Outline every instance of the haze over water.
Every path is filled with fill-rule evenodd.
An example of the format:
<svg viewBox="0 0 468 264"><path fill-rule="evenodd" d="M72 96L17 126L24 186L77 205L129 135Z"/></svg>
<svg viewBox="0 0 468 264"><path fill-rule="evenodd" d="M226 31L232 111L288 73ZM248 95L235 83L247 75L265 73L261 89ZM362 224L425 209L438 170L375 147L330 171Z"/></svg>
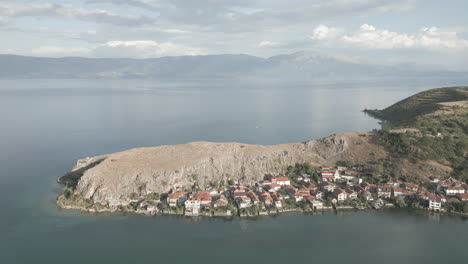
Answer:
<svg viewBox="0 0 468 264"><path fill-rule="evenodd" d="M396 210L316 215L292 214L254 219L218 219L127 215L96 215L58 209L53 202L61 187L54 181L73 167L77 159L139 147L186 143L192 141L240 142L255 144L273 144L304 141L323 137L340 132L368 131L379 127L378 122L362 113L363 108L383 108L417 92L436 87L466 84L466 80L411 80L395 82L369 81L313 84L221 81L163 83L147 80L0 80L0 91L0 263L138 263L163 261L201 263L217 261L225 263L251 263L255 261L282 263L293 260L312 262L333 263L346 261L352 263L446 263L450 262L461 263L467 258L466 243L468 236L467 221L460 217L431 215L425 212L409 212Z"/></svg>

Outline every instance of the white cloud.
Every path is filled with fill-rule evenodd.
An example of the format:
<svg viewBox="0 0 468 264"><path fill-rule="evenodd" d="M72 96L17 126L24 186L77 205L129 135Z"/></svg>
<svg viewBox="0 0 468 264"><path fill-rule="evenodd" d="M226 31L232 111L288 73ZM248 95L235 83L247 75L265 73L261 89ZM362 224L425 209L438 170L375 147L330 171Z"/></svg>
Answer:
<svg viewBox="0 0 468 264"><path fill-rule="evenodd" d="M89 10L81 8L77 8L70 5L45 3L46 4L13 4L0 2L0 16L9 17L61 17L100 23L112 24L122 26L136 26L154 23L153 19L139 15L122 15L113 13L106 10L99 9Z"/></svg>
<svg viewBox="0 0 468 264"><path fill-rule="evenodd" d="M338 28L330 27L320 24L320 25L316 27L313 31L312 37L311 35L310 37L311 39L316 40L322 40L336 37L339 33L340 31Z"/></svg>
<svg viewBox="0 0 468 264"><path fill-rule="evenodd" d="M285 1L281 0L210 0L198 1L176 0L86 0L88 4L126 6L147 11L158 13L158 22L170 23L172 28L187 25L197 26L207 30L221 32L253 32L258 31L260 27L269 29L288 28L292 25L306 25L314 21L321 21L339 18L347 18L378 13L407 11L413 7L416 0L298 0Z"/></svg>
<svg viewBox="0 0 468 264"><path fill-rule="evenodd" d="M120 58L154 58L166 56L180 56L184 55L188 56L201 55L205 55L203 50L169 42L165 42L159 43L152 40L141 40L129 41L113 40L91 47L72 47L50 46L42 46L23 53L25 55L44 57L68 57L72 56L89 57L101 58L105 57ZM13 54L14 53L18 54L18 51L10 50L3 50L3 53Z"/></svg>
<svg viewBox="0 0 468 264"><path fill-rule="evenodd" d="M192 32L184 30L178 29L173 28L171 29L162 29L159 31L167 33L182 34L187 34Z"/></svg>
<svg viewBox="0 0 468 264"><path fill-rule="evenodd" d="M363 47L373 49L394 49L417 48L442 50L453 49L461 49L468 48L468 41L464 39L459 38L456 32L450 31L441 31L436 27L424 28L417 34L409 34L379 29L371 25L363 24L358 31L351 35L347 35L343 36L343 40L350 43Z"/></svg>
<svg viewBox="0 0 468 264"><path fill-rule="evenodd" d="M44 46L37 48L33 49L30 51L30 55L44 57L58 57L79 56L88 56L91 51L91 49L82 47L69 47L49 46Z"/></svg>
<svg viewBox="0 0 468 264"><path fill-rule="evenodd" d="M277 47L281 45L279 42L267 41L262 41L256 45L258 46L256 47L262 48L273 47Z"/></svg>
<svg viewBox="0 0 468 264"><path fill-rule="evenodd" d="M419 40L421 46L431 48L453 48L457 49L462 48L468 48L468 40L462 39L458 37L457 32L451 31L442 31L435 27L431 27L429 28L422 28L422 33Z"/></svg>
<svg viewBox="0 0 468 264"><path fill-rule="evenodd" d="M17 50L8 48L9 49L0 49L0 54L13 54L11 55L15 54L14 55L18 54L18 51Z"/></svg>
<svg viewBox="0 0 468 264"><path fill-rule="evenodd" d="M127 41L115 40L113 41L109 41L101 45L94 50L93 49L92 55L96 57L122 57L145 58L150 58L166 56L177 56L186 55L190 56L199 55L204 55L205 53L202 49L190 47L170 42L164 42L160 43L152 40L143 40Z"/></svg>
<svg viewBox="0 0 468 264"><path fill-rule="evenodd" d="M53 28L45 27L25 27L9 26L3 28L3 30L13 32L37 33L43 33L55 37L61 37L75 39L83 40L84 39L88 39L97 35L97 30L58 30Z"/></svg>

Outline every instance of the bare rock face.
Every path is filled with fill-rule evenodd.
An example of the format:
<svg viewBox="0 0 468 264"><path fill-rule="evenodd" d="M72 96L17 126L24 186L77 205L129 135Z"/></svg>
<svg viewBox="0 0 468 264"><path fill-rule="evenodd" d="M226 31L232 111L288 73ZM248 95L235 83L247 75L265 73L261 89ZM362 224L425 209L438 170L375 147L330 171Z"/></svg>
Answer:
<svg viewBox="0 0 468 264"><path fill-rule="evenodd" d="M319 140L305 142L267 146L235 143L224 143L194 142L186 144L133 149L126 151L79 160L69 175L75 175L79 176L76 192L86 198L96 201L127 198L133 193L144 195L156 192L160 193L167 192L174 187L189 188L196 182L202 187L212 182L235 180L245 184L251 184L258 181L267 173L277 174L283 172L286 167L298 163L308 162L313 165L332 166L339 160L350 160L356 162L365 162L372 158L386 157L386 153L382 148L372 143L374 135L367 133L346 133L335 135Z"/></svg>

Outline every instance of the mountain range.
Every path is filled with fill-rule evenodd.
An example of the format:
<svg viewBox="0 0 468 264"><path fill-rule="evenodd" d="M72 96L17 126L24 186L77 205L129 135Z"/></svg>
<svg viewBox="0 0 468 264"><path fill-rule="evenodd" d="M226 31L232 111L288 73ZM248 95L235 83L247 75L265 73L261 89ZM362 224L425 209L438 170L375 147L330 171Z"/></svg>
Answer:
<svg viewBox="0 0 468 264"><path fill-rule="evenodd" d="M274 56L269 58L264 58L247 55L215 55L193 56L178 56L142 59L65 57L61 58L32 57L13 55L0 55L0 78L104 78L144 78L167 79L193 79L216 78L258 78L308 80L334 78L352 79L418 77L424 76L431 77L459 77L466 76L466 73L441 70L431 70L420 68L415 65L396 65L392 66L370 63L365 63L347 58L322 54L315 52L298 52L291 54Z"/></svg>

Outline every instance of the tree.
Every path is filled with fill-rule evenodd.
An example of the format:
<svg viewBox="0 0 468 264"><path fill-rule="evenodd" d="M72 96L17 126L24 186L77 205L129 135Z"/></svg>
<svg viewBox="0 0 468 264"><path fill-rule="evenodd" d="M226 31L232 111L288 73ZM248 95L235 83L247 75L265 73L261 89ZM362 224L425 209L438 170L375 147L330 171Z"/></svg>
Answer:
<svg viewBox="0 0 468 264"><path fill-rule="evenodd" d="M72 198L74 193L72 188L68 187L64 187L64 190L63 188L62 193L66 199L68 199Z"/></svg>
<svg viewBox="0 0 468 264"><path fill-rule="evenodd" d="M158 193L152 193L145 196L146 201L147 200L156 200L156 201L160 200L160 194Z"/></svg>
<svg viewBox="0 0 468 264"><path fill-rule="evenodd" d="M398 196L396 199L396 205L401 208L402 208L406 207L406 203L403 197L402 196Z"/></svg>
<svg viewBox="0 0 468 264"><path fill-rule="evenodd" d="M134 200L139 198L139 195L137 193L133 192L130 194L130 199Z"/></svg>

